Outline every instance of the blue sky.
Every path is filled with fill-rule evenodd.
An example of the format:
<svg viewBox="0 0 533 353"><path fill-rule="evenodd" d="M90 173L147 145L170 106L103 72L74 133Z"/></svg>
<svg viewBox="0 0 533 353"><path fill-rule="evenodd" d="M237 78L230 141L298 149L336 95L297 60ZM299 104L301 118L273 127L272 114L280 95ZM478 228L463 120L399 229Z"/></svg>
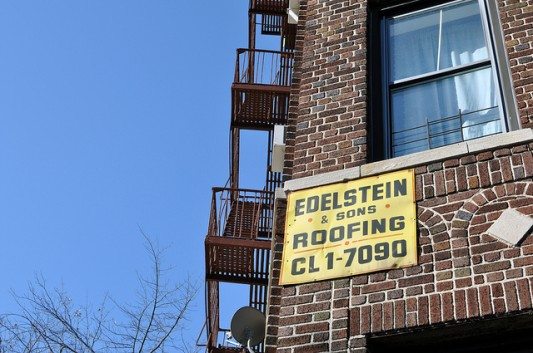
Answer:
<svg viewBox="0 0 533 353"><path fill-rule="evenodd" d="M228 129L230 114L230 87L233 76L236 48L247 46L247 0L205 1L166 0L48 0L6 0L0 2L0 269L2 276L0 288L0 313L14 308L9 289L22 293L35 273L42 273L52 286L64 284L75 300L97 302L106 292L122 302L131 299L136 286L136 270L144 271L149 264L138 229L138 225L162 244L170 246L165 261L174 267L175 280L190 276L198 281L201 289L190 317L188 337L196 336L204 320L203 297L203 240L206 232L212 186L223 186L228 176ZM258 169L256 153L265 136L249 133L244 135L243 174L242 187L260 187L264 177L262 153ZM228 306L246 304L224 299Z"/></svg>

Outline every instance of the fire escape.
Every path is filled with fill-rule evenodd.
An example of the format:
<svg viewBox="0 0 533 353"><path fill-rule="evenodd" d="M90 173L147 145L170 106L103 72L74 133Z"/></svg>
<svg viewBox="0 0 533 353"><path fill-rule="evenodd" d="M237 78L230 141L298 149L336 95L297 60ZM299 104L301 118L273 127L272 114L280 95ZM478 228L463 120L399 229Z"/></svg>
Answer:
<svg viewBox="0 0 533 353"><path fill-rule="evenodd" d="M282 172L272 168L274 130L276 126L284 126L287 121L290 89L293 65L293 53L296 29L296 25L289 24L287 12L290 0L250 0L249 13L249 48L237 50L234 81L231 88L232 98L230 132L231 152L229 186L213 188L211 210L207 235L205 241L206 300L206 351L210 353L240 352L244 350L226 343L225 334L230 327L221 327L219 294L221 282L237 283L249 287L249 302L242 304L251 306L265 313L272 232L274 189L282 184ZM239 166L240 134L242 130L259 130L267 133L269 142L266 155L266 179L263 190L242 189L239 184ZM280 51L260 50L255 48L257 34L268 35L279 35L281 39ZM263 352L263 344L254 347L255 352Z"/></svg>

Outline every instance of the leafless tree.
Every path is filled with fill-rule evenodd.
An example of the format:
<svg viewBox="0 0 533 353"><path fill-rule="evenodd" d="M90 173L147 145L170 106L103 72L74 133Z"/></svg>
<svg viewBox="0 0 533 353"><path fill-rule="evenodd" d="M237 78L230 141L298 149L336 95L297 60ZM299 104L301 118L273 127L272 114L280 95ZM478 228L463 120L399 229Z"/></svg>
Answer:
<svg viewBox="0 0 533 353"><path fill-rule="evenodd" d="M137 297L133 303L122 304L108 296L97 306L86 305L76 306L63 288L50 288L41 274L29 286L26 294L22 295L13 294L19 308L19 313L0 315L0 353L105 353L109 352L132 353L164 353L190 350L178 334L198 288L189 279L175 285L168 281L168 268L164 268L162 262L164 249L158 246L147 236L141 230L152 265L149 276L138 275L139 283Z"/></svg>

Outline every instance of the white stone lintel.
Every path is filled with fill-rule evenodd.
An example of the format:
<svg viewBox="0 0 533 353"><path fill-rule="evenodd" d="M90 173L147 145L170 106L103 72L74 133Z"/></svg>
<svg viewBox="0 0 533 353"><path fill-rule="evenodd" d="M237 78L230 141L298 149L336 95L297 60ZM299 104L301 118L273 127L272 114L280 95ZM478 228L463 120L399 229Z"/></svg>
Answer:
<svg viewBox="0 0 533 353"><path fill-rule="evenodd" d="M474 153L496 148L499 147L504 147L515 144L518 142L526 142L533 141L533 131L530 127L526 129L522 129L506 133L498 134L484 137L467 141L466 142L468 149L468 153Z"/></svg>
<svg viewBox="0 0 533 353"><path fill-rule="evenodd" d="M485 137L416 153L367 164L357 167L336 171L290 180L284 183L284 191L287 192L357 179L362 177L371 176L394 171L430 164L452 158L457 158L472 153L477 153L502 147L506 147L522 143L527 143L533 141L533 130L530 128L509 132Z"/></svg>

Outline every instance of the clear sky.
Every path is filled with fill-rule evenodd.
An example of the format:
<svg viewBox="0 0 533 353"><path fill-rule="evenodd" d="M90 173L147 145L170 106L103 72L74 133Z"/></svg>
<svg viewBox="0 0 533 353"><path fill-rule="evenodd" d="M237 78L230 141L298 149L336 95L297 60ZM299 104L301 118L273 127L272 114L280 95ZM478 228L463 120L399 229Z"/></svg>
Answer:
<svg viewBox="0 0 533 353"><path fill-rule="evenodd" d="M230 89L235 61L235 49L247 45L247 0L203 1L167 0L5 0L0 2L0 274L0 312L10 311L15 307L8 290L22 292L35 273L42 273L53 287L63 283L75 300L98 301L107 292L119 301L130 300L136 287L136 270L145 271L149 264L138 229L138 225L162 244L170 246L165 261L175 267L175 279L185 278L188 274L201 285L186 337L196 337L204 319L203 300L204 258L203 241L207 227L212 186L223 186L228 176L228 130L230 114ZM263 153L259 169L254 153L243 154L243 187L259 187L264 179ZM256 135L249 134L244 137L257 142ZM227 298L228 305L243 305Z"/></svg>

